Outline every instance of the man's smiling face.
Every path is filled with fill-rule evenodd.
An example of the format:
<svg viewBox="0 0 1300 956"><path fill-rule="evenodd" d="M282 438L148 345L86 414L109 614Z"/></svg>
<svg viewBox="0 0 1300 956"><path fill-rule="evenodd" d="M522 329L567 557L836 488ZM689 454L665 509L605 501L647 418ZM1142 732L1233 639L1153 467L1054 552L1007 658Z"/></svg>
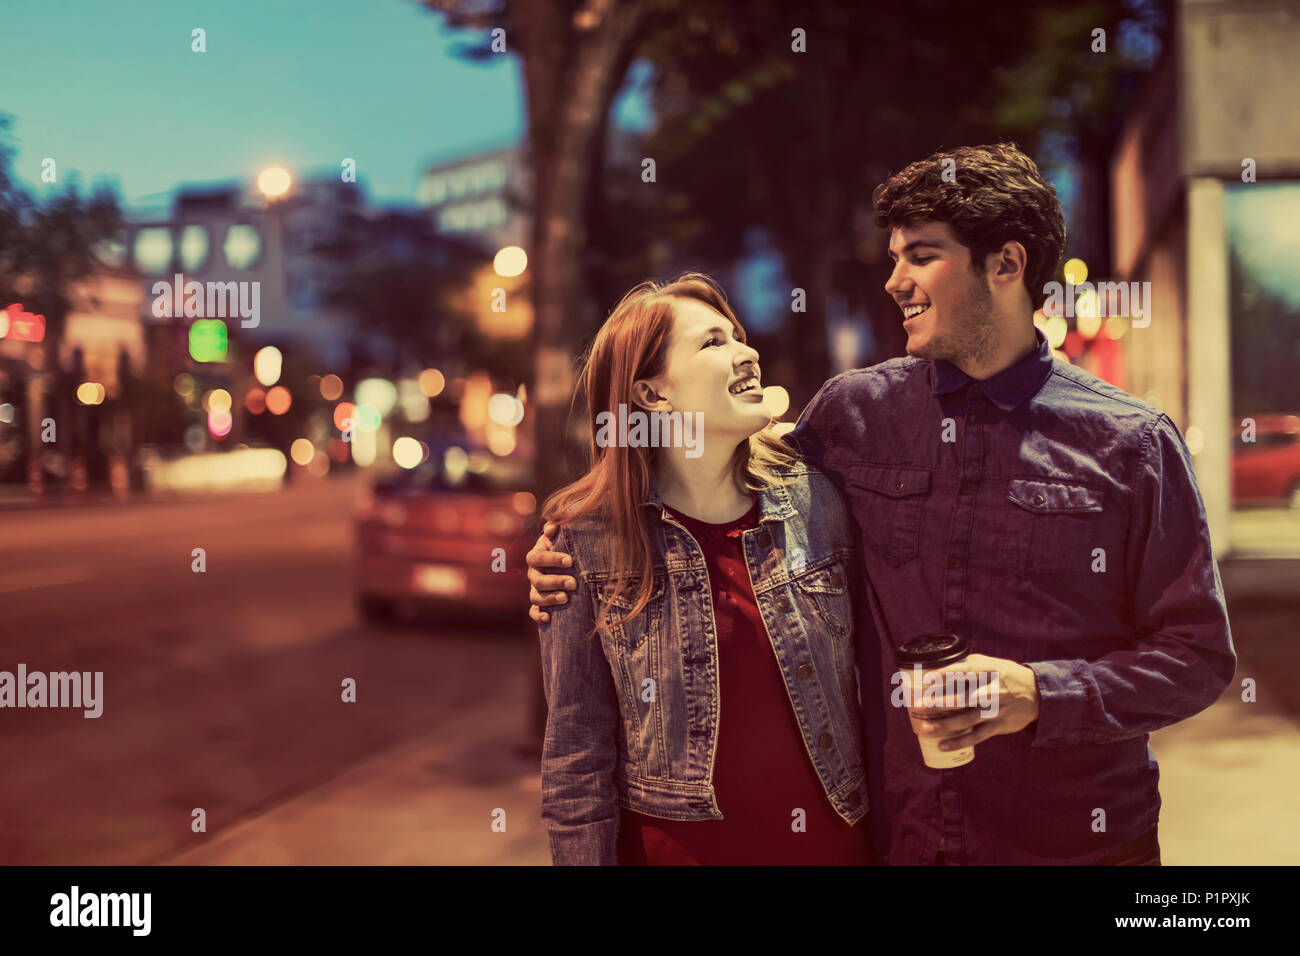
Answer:
<svg viewBox="0 0 1300 956"><path fill-rule="evenodd" d="M992 311L992 297L985 278L973 271L970 250L958 241L947 223L927 222L895 227L890 234L889 255L896 265L884 288L902 308L904 328L908 335L906 350L910 356L943 360L963 364L987 354L992 347L995 334Z"/></svg>

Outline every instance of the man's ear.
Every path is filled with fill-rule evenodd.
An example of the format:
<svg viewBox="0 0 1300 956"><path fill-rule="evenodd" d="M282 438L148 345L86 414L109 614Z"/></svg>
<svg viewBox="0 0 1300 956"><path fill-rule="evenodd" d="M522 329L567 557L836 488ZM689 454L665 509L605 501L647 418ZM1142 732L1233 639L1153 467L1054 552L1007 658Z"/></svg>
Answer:
<svg viewBox="0 0 1300 956"><path fill-rule="evenodd" d="M1009 241L1004 243L1001 249L992 254L995 258L993 277L993 281L1015 283L1022 281L1027 264L1027 254L1023 245L1017 241Z"/></svg>
<svg viewBox="0 0 1300 956"><path fill-rule="evenodd" d="M633 383L631 394L633 404L646 411L671 412L671 402L659 395L654 382L648 379L640 379Z"/></svg>

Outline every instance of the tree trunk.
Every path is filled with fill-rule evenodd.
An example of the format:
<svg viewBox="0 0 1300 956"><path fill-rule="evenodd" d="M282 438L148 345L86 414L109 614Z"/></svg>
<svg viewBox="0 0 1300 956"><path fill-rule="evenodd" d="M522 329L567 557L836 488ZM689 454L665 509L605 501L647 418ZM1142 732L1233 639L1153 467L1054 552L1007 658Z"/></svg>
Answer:
<svg viewBox="0 0 1300 956"><path fill-rule="evenodd" d="M574 385L573 362L585 329L582 258L585 244L584 207L587 179L600 173L592 145L623 77L615 74L645 15L646 4L640 0L610 4L589 31L568 35L579 37L576 53L557 36L564 26L548 20L541 5L520 4L519 14L529 39L525 68L530 104L536 208L532 234L533 296L536 360L533 398L537 445L537 482L540 500L571 476L564 453L566 421ZM566 61L572 63L560 89L553 83Z"/></svg>
<svg viewBox="0 0 1300 956"><path fill-rule="evenodd" d="M522 2L511 9L521 33L528 101L534 200L531 260L536 365L530 398L534 409L537 498L539 502L572 476L565 453L567 416L575 383L574 358L585 330L582 257L585 243L584 204L588 177L600 174L594 149L597 133L623 78L617 67L624 62L647 11L645 0L599 1L589 4L583 26L574 29L548 4ZM532 714L534 740L541 742L547 708L541 692L540 659L536 662Z"/></svg>

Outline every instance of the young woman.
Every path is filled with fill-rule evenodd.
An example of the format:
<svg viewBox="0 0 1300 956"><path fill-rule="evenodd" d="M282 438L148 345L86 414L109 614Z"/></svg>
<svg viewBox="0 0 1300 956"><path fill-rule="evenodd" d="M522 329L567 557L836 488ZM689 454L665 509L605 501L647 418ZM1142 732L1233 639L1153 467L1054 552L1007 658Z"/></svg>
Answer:
<svg viewBox="0 0 1300 956"><path fill-rule="evenodd" d="M625 296L594 339L583 375L592 435L590 472L548 498L542 516L562 526L552 550L569 554L577 589L541 618L539 629L548 712L542 761L542 814L555 864L864 864L874 859L864 823L868 807L852 634L852 585L857 574L851 521L830 480L800 461L772 432L762 393L758 357L720 290L705 276L689 273L668 284L643 283Z"/></svg>

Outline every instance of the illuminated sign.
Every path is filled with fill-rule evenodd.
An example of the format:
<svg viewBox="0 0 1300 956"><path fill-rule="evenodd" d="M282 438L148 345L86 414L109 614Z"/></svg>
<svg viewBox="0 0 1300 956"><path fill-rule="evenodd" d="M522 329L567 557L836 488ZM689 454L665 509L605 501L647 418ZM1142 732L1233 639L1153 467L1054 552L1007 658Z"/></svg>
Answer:
<svg viewBox="0 0 1300 956"><path fill-rule="evenodd" d="M189 331L189 350L191 358L197 362L220 362L226 360L228 349L228 336L226 324L218 319L199 319L192 324Z"/></svg>

